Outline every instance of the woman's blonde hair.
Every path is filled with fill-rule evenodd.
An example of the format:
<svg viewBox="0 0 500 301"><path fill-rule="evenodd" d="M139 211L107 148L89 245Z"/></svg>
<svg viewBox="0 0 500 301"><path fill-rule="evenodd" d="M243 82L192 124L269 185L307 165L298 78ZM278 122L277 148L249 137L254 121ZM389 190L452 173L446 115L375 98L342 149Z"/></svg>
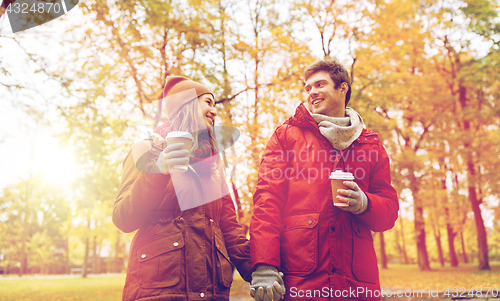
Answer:
<svg viewBox="0 0 500 301"><path fill-rule="evenodd" d="M218 154L218 148L213 127L207 128L202 115L198 98L197 98L181 107L177 113L168 121L170 124L170 131L183 131L191 133L194 139L194 143L191 152L191 156L193 156L193 151L197 149L199 140L207 137L215 153Z"/></svg>

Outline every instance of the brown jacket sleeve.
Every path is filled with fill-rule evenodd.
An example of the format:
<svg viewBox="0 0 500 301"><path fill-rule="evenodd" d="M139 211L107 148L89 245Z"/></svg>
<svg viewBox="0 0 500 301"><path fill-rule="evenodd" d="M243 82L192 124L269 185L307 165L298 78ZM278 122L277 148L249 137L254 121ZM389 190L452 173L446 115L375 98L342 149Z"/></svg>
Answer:
<svg viewBox="0 0 500 301"><path fill-rule="evenodd" d="M244 280L250 282L252 273L250 255L250 243L246 236L244 229L238 222L236 218L236 214L233 201L229 194L222 198L222 209L220 221L220 225L225 241L227 251L232 263L233 263ZM222 185L227 185L224 181Z"/></svg>
<svg viewBox="0 0 500 301"><path fill-rule="evenodd" d="M170 180L170 176L159 173L148 173L139 171L136 167L134 156L134 149L136 157L138 147L142 147L141 142L133 146L123 163L123 169L120 187L118 193L114 206L113 215L113 221L116 226L125 233L132 232L142 227L151 215L158 207L160 203L165 197L167 193L166 189Z"/></svg>

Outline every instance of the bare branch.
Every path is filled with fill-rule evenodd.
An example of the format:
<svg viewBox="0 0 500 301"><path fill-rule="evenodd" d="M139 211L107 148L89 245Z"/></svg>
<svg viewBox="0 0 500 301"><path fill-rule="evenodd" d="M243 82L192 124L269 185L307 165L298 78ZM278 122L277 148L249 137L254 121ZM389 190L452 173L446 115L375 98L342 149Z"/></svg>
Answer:
<svg viewBox="0 0 500 301"><path fill-rule="evenodd" d="M245 89L240 91L235 94L230 96L230 97L219 99L214 102L217 104L222 103L233 100L234 99L241 94L246 92L248 91L255 90L261 87L266 87L276 85L273 83L268 83L266 84L260 84L255 87L248 87Z"/></svg>
<svg viewBox="0 0 500 301"><path fill-rule="evenodd" d="M432 126L432 122L428 122L430 123L426 126L424 126L424 130L422 134L420 136L414 147L414 151L416 152L419 148L422 141L425 135L429 132L429 128Z"/></svg>

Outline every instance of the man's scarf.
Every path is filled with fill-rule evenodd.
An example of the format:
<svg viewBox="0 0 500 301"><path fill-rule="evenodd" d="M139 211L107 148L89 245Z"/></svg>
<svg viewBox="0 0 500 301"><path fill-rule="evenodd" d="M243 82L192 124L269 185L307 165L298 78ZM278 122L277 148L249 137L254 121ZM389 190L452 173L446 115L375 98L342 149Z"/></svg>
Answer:
<svg viewBox="0 0 500 301"><path fill-rule="evenodd" d="M323 136L327 138L333 147L338 150L343 150L349 147L360 135L364 127L364 122L359 114L351 108L347 107L345 111L346 117L331 117L321 114L316 114L310 113L313 118L317 123L320 131Z"/></svg>

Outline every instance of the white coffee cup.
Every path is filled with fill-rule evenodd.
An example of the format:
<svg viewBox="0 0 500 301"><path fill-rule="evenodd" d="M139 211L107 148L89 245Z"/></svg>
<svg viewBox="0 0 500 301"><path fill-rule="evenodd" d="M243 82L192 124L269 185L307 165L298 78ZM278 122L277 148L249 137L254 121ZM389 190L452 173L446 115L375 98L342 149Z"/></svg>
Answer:
<svg viewBox="0 0 500 301"><path fill-rule="evenodd" d="M330 175L331 185L333 200L333 205L339 207L345 207L350 206L346 203L342 202L337 202L336 198L338 194L337 191L339 189L345 189L349 190L350 188L344 185L343 182L346 181L350 181L354 180L354 177L352 173L348 172L344 172L340 170L336 170L336 171L331 173Z"/></svg>
<svg viewBox="0 0 500 301"><path fill-rule="evenodd" d="M187 158L188 157L189 157L194 141L194 139L191 133L182 131L173 131L168 133L165 140L166 140L167 145L172 144L179 143L183 143L184 145L181 150L188 150ZM187 171L188 167L184 165L174 165L173 168L185 171Z"/></svg>

